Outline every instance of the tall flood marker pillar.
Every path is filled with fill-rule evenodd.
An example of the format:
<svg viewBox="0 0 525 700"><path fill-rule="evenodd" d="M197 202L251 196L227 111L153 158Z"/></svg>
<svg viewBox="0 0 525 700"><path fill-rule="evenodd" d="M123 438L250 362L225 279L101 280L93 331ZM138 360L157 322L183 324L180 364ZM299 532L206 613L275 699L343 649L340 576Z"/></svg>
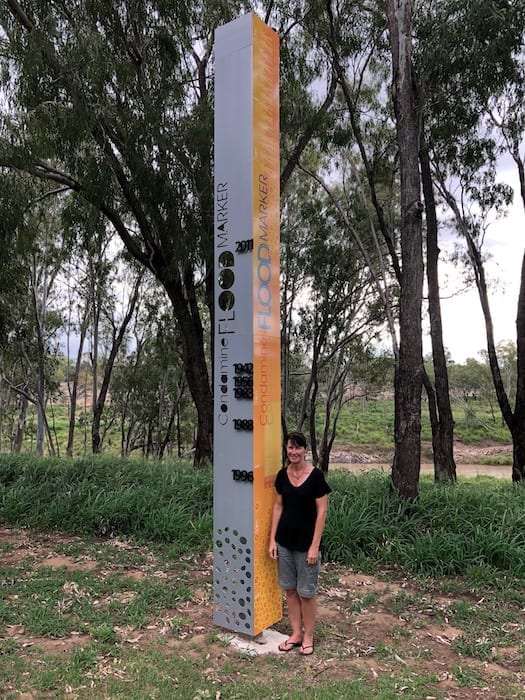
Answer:
<svg viewBox="0 0 525 700"><path fill-rule="evenodd" d="M255 636L282 617L282 596L277 584L275 563L268 554L274 478L281 465L279 261L279 37L253 13L217 28L215 36L215 258L214 384L214 624L238 633Z"/></svg>

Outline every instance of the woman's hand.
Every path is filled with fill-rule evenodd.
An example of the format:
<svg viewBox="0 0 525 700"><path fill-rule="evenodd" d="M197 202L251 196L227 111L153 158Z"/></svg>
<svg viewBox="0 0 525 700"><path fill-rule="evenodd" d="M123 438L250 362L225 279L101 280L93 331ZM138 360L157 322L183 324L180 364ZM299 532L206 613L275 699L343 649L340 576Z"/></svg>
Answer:
<svg viewBox="0 0 525 700"><path fill-rule="evenodd" d="M270 542L269 549L269 556L273 559L277 559L278 557L278 552L277 545L275 540L271 540Z"/></svg>
<svg viewBox="0 0 525 700"><path fill-rule="evenodd" d="M306 563L309 565L314 565L317 563L319 555L319 550L317 547L311 546L307 552L306 557Z"/></svg>

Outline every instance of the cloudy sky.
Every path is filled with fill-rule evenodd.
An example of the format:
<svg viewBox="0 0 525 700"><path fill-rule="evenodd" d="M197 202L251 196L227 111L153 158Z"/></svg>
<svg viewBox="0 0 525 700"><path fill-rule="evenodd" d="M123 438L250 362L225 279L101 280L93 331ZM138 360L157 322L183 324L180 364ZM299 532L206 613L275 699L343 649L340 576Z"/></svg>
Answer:
<svg viewBox="0 0 525 700"><path fill-rule="evenodd" d="M490 287L490 302L496 342L516 339L515 324L522 260L525 247L525 216L522 203L517 191L518 185L518 175L509 162L509 167L501 170L499 179L515 187L514 203L508 215L505 219L492 223L487 233L486 246L492 257L486 266L487 273L492 283ZM461 293L462 283L455 268L451 265L440 268L440 280L447 285L443 292L442 309L445 346L456 363L462 363L470 357L480 360L479 351L486 349L485 328L478 295L476 289ZM428 337L424 344L425 355L431 350Z"/></svg>

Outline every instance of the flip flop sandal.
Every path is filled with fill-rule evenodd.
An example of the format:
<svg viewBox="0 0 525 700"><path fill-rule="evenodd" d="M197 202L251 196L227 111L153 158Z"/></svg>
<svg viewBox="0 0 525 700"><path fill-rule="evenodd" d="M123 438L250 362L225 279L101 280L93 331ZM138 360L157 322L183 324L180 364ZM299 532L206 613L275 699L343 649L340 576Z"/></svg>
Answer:
<svg viewBox="0 0 525 700"><path fill-rule="evenodd" d="M314 652L314 645L308 645L304 646L300 644L301 649L298 654L305 656L309 656L313 654Z"/></svg>
<svg viewBox="0 0 525 700"><path fill-rule="evenodd" d="M279 651L284 652L289 652L293 650L295 648L300 647L302 646L302 642L294 642L290 640L287 640L283 642L278 646Z"/></svg>

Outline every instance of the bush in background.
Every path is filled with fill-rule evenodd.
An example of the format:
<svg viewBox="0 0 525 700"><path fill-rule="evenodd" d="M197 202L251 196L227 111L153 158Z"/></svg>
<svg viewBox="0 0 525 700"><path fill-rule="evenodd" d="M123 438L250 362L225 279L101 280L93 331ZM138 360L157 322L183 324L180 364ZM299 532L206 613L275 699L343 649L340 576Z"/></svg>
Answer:
<svg viewBox="0 0 525 700"><path fill-rule="evenodd" d="M40 529L53 529L76 534L100 537L120 535L157 542L170 543L175 552L204 551L211 547L212 516L212 480L210 470L195 470L186 462L162 462L140 461L102 456L71 460L47 458L39 459L24 455L0 456L0 519L6 523Z"/></svg>
<svg viewBox="0 0 525 700"><path fill-rule="evenodd" d="M489 581L500 574L525 577L525 512L521 487L501 479L485 477L459 480L457 484L437 485L429 478L422 478L419 500L415 503L402 502L391 490L389 476L381 471L355 475L340 469L328 472L328 480L333 489L323 541L324 558L362 571L372 571L381 567L400 567L408 573L436 578L454 575L475 575ZM74 460L40 459L23 455L0 456L0 520L6 524L99 537L120 536L170 545L170 552L176 555L210 551L212 544L212 470L195 470L186 462L145 462L100 456Z"/></svg>
<svg viewBox="0 0 525 700"><path fill-rule="evenodd" d="M459 480L457 484L435 484L429 476L422 479L419 500L415 503L409 503L398 498L391 489L388 474L373 472L357 475L337 470L329 473L328 479L333 489L324 537L325 557L365 571L380 566L400 566L409 573L437 578L452 575L463 575L475 572L489 580L493 574L504 572L519 577L525 576L525 512L521 487L501 479L486 477Z"/></svg>

